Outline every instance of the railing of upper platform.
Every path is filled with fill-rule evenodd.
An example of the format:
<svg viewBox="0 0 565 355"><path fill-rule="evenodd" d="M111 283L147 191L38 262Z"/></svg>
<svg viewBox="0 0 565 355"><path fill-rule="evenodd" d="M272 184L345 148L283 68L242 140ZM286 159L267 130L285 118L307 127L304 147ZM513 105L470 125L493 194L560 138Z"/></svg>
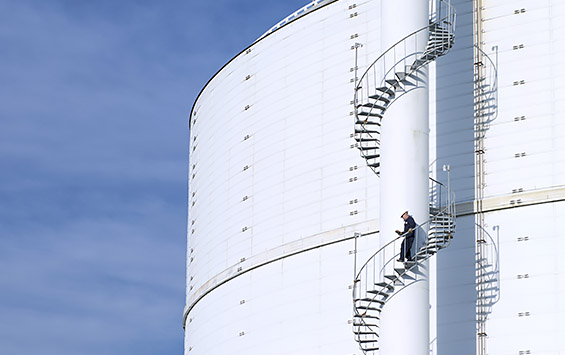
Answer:
<svg viewBox="0 0 565 355"><path fill-rule="evenodd" d="M323 3L329 3L337 0L314 0L301 8L285 18L272 27L270 29L257 39L257 41L268 35L273 32L285 25L295 20L308 12L319 5Z"/></svg>

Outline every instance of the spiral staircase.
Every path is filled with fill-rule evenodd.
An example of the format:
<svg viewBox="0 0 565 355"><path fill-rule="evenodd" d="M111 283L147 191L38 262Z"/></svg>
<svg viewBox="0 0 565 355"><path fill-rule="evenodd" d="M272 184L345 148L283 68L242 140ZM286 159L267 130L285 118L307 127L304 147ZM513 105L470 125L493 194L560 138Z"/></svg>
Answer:
<svg viewBox="0 0 565 355"><path fill-rule="evenodd" d="M414 249L412 261L399 264L394 262L398 257L403 235L390 241L371 256L360 268L356 273L353 290L353 332L356 340L364 354L378 354L379 346L379 324L381 312L385 310L386 303L404 288L424 277L422 272L426 265L422 263L444 248L448 247L455 231L455 202L453 194L448 187L434 179L430 179L430 191L431 199L429 209L429 220L417 226L416 231L416 237L413 243Z"/></svg>
<svg viewBox="0 0 565 355"><path fill-rule="evenodd" d="M432 7L429 25L410 34L399 41L378 57L368 68L356 84L354 100L354 138L361 155L366 161L368 166L378 175L380 167L380 144L381 122L385 115L388 108L399 98L412 90L425 87L427 79L427 75L424 68L427 64L448 52L454 43L455 19L455 10L450 4L442 0L431 0ZM422 41L427 38L427 45L423 53L419 48Z"/></svg>
<svg viewBox="0 0 565 355"><path fill-rule="evenodd" d="M378 177L380 173L380 146L381 124L387 110L394 102L405 94L413 90L426 87L427 79L426 65L447 53L454 44L455 18L455 11L449 2L441 0L431 0L429 25L408 35L397 42L375 60L356 83L354 101L354 138L361 155ZM402 290L426 275L424 262L441 250L448 246L455 230L455 202L454 197L448 186L430 178L430 192L429 219L417 226L415 239L413 243L413 261L402 264L395 263L404 234L395 238L376 251L355 273L353 292L353 331L356 341L365 355L379 354L379 325L381 313L385 311L387 302ZM427 40L424 51L421 50L423 40Z"/></svg>

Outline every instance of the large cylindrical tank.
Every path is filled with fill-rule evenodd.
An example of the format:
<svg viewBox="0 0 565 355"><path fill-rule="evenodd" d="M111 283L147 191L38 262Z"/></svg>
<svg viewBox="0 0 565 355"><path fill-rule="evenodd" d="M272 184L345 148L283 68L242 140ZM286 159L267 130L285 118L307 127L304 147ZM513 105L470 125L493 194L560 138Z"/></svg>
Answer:
<svg viewBox="0 0 565 355"><path fill-rule="evenodd" d="M355 43L363 42L359 60L366 63L380 51L380 0L361 3L351 0L330 1L325 0L303 11L289 23L264 36L231 60L208 82L195 103L190 118L189 205L187 295L184 321L186 354L352 354L359 350L353 338L351 289L354 269L354 232L370 233L378 230L378 180L361 158L352 138L353 128L352 103L355 80ZM373 251L378 244L376 233L358 239L360 250Z"/></svg>
<svg viewBox="0 0 565 355"><path fill-rule="evenodd" d="M365 165L353 141L353 91L356 80L355 55L361 72L394 42L394 19L381 0L319 0L283 20L278 26L230 60L203 88L190 114L189 209L186 306L184 312L185 354L361 354L352 334L352 287L355 255L353 233L367 233L358 240L357 266L379 247L380 211L379 179ZM451 184L457 199L457 228L450 246L429 260L430 354L565 354L564 321L565 266L563 262L565 199L565 110L563 50L565 4L559 1L451 0L457 11L456 40L449 53L429 66L430 145L429 164L433 176L445 183L444 164L450 164ZM402 227L397 206L387 220L394 218ZM496 68L496 81L490 74L487 68ZM492 94L477 94L478 90L492 90ZM477 112L485 112L479 125Z"/></svg>
<svg viewBox="0 0 565 355"><path fill-rule="evenodd" d="M565 31L563 24L565 5L560 1L457 0L452 2L458 10L456 44L449 55L438 60L435 96L436 124L432 128L437 141L434 151L438 168L445 164L451 164L452 183L457 195L458 206L457 231L450 247L438 256L437 301L437 352L443 354L565 354L564 329L564 301L565 270L562 253L565 233L562 221L565 214L565 99L563 84L565 72L561 59L565 53L563 42Z"/></svg>

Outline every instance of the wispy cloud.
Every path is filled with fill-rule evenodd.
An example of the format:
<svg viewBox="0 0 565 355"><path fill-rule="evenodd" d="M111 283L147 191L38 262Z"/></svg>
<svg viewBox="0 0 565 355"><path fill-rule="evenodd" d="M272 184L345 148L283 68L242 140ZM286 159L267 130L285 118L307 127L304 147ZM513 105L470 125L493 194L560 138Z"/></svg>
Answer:
<svg viewBox="0 0 565 355"><path fill-rule="evenodd" d="M193 101L204 84L221 66L279 20L308 1L212 1L174 0L162 2L144 0L54 1L0 0L0 183L0 354L131 354L182 353L182 311L184 304L188 129L186 121Z"/></svg>
<svg viewBox="0 0 565 355"><path fill-rule="evenodd" d="M82 8L75 2L22 2L5 1L0 4L0 64L0 99L0 246L0 315L0 353L5 354L125 354L182 353L181 313L184 303L184 262L186 198L186 146L188 105L184 97L188 92L189 71L167 56L187 56L187 51L174 49L167 40L167 31L183 31L159 18L175 8L150 8L136 2L122 2L121 9L100 1Z"/></svg>

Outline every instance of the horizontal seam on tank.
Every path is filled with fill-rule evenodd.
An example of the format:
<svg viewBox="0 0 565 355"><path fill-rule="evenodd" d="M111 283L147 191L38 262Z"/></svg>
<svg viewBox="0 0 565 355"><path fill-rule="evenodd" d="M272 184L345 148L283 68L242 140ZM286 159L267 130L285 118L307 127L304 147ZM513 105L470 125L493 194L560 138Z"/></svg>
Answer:
<svg viewBox="0 0 565 355"><path fill-rule="evenodd" d="M343 238L327 242L291 252L263 262L259 263L248 268L236 274L226 278L217 284L203 292L200 296L198 296L186 310L183 315L183 330L186 326L186 320L190 312L198 302L212 291L224 284L248 272L271 263L293 256L309 251L326 246L343 242L351 240L355 238L355 234ZM360 238L361 237L379 233L378 229L377 231L373 231L364 233L359 233Z"/></svg>

